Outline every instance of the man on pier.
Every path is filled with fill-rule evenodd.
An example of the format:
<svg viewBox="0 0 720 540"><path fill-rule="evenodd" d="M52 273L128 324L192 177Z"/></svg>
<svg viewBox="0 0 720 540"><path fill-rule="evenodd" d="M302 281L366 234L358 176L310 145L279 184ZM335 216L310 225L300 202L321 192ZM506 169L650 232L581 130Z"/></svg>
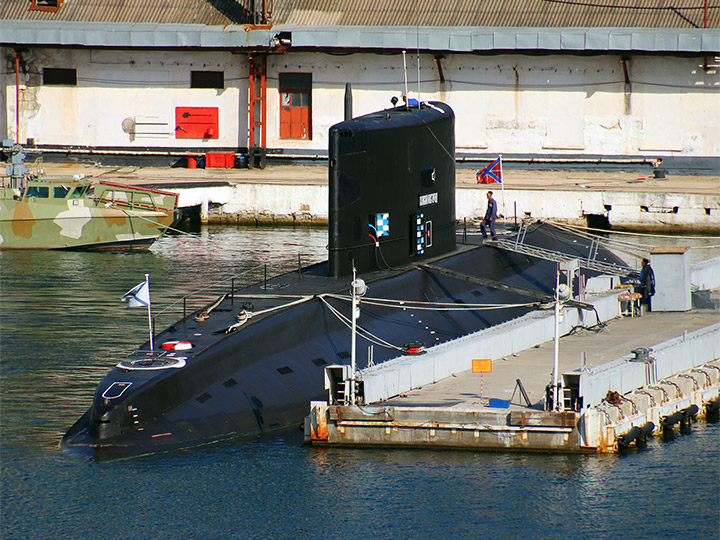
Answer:
<svg viewBox="0 0 720 540"><path fill-rule="evenodd" d="M642 258L642 267L639 278L640 283L636 290L636 291L642 294L641 304L647 304L647 311L651 311L651 298L655 293L655 279L654 272L647 258Z"/></svg>
<svg viewBox="0 0 720 540"><path fill-rule="evenodd" d="M486 213L481 225L481 231L484 239L487 239L486 225L489 225L492 240L497 240L497 237L495 229L495 222L497 218L497 202L492 198L493 192L488 190L487 195L488 203Z"/></svg>

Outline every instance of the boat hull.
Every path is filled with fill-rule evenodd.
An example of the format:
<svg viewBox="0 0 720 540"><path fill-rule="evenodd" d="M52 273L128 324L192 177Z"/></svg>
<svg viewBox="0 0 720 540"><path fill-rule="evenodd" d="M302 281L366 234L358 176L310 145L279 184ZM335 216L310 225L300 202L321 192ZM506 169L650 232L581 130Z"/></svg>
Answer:
<svg viewBox="0 0 720 540"><path fill-rule="evenodd" d="M94 249L99 250L146 249L173 224L176 218L177 194L103 183L94 185L91 192L90 186L71 182L35 180L21 189L3 188L0 198L0 250ZM73 188L83 195L72 198Z"/></svg>

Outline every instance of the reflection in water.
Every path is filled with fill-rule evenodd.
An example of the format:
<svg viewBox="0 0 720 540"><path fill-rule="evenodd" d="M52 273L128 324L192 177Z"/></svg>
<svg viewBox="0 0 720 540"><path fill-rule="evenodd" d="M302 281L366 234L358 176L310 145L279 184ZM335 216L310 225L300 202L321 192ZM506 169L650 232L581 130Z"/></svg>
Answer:
<svg viewBox="0 0 720 540"><path fill-rule="evenodd" d="M191 290L204 289L207 298L226 291L233 276L237 286L262 280L264 263L270 276L296 267L299 252L305 264L326 258L326 231L318 230L241 229L208 226L192 236L164 236L148 253L0 252L1 410L0 438L2 518L1 538L69 538L184 539L193 538L501 539L616 538L619 532L627 538L717 538L720 485L718 457L720 425L700 423L689 433L666 443L653 439L645 449L616 456L532 454L415 450L312 448L302 446L302 435L296 428L268 436L239 438L201 447L104 463L88 462L57 450L60 435L89 407L96 384L117 361L147 339L146 311L126 308L119 297L149 274L157 326L176 320L183 303L161 312Z"/></svg>
<svg viewBox="0 0 720 540"><path fill-rule="evenodd" d="M261 280L267 264L268 277L297 268L298 253L304 265L326 259L326 231L310 229L243 229L224 227L207 227L197 234L163 236L148 252L8 251L1 253L0 327L2 332L3 445L11 444L16 437L36 447L55 450L61 436L90 404L95 387L109 369L147 340L147 314L143 309L127 309L119 298L149 273L155 328L162 328L182 316L182 296L194 292L187 300L187 310L198 308L222 292L228 292L233 277L237 288Z"/></svg>

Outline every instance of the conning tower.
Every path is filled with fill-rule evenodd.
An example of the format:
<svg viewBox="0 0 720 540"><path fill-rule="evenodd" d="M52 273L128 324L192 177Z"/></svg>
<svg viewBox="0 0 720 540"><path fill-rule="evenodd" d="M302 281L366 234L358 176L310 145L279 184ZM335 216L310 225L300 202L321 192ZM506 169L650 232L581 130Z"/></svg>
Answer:
<svg viewBox="0 0 720 540"><path fill-rule="evenodd" d="M373 113L336 124L329 130L329 276L336 277L352 274L353 265L360 273L385 269L451 251L455 248L455 176L454 113L448 105L438 102L428 102L420 105L402 106Z"/></svg>

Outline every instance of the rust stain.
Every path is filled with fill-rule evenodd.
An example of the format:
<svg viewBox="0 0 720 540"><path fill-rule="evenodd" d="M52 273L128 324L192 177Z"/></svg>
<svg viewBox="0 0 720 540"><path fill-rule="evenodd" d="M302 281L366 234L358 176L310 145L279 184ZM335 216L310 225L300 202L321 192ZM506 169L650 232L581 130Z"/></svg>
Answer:
<svg viewBox="0 0 720 540"><path fill-rule="evenodd" d="M317 425L311 425L311 439L317 441L327 441L328 439L327 425L326 420L324 415L317 415Z"/></svg>
<svg viewBox="0 0 720 540"><path fill-rule="evenodd" d="M101 209L101 213L107 226L110 228L114 226L122 227L126 222L127 218L123 215L119 215L115 212L108 211L104 209Z"/></svg>
<svg viewBox="0 0 720 540"><path fill-rule="evenodd" d="M171 214L167 214L165 215L153 218L153 221L147 223L148 227L153 228L165 228L170 226L174 220L174 216Z"/></svg>
<svg viewBox="0 0 720 540"><path fill-rule="evenodd" d="M14 211L12 225L11 224L12 232L18 237L28 239L32 237L32 229L36 222L33 218L29 205L25 202L19 202L16 206Z"/></svg>

